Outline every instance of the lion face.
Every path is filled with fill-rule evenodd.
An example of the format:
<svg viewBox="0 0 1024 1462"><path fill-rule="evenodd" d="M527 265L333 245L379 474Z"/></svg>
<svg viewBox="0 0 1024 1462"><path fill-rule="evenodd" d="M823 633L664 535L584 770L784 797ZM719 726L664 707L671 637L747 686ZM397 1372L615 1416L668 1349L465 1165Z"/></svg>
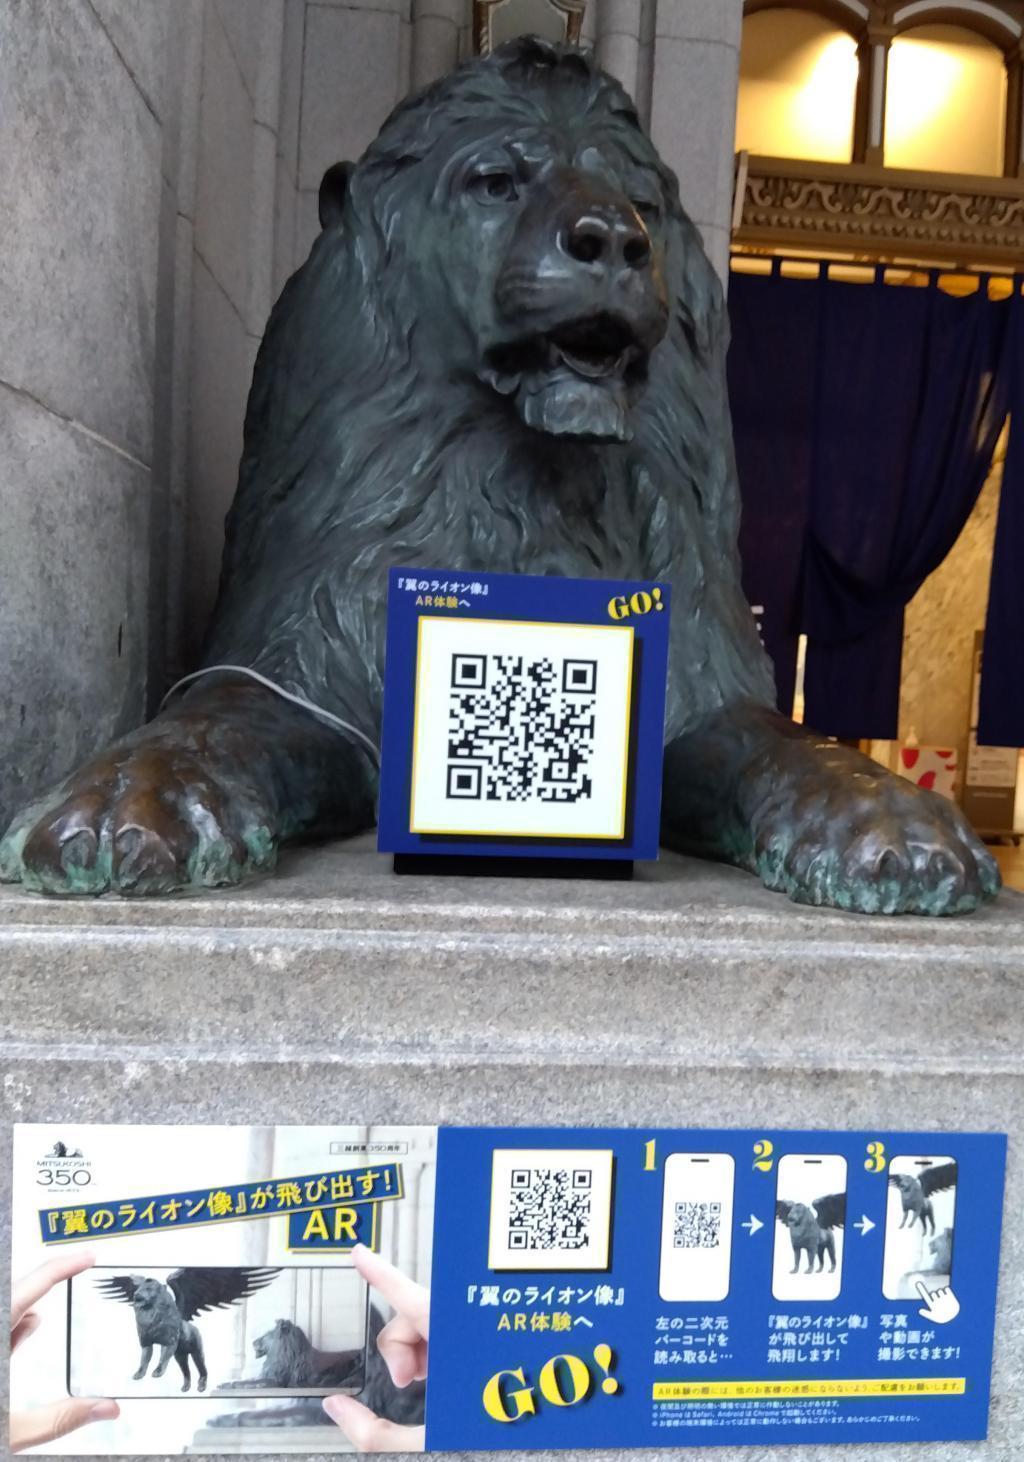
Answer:
<svg viewBox="0 0 1024 1462"><path fill-rule="evenodd" d="M448 228L452 257L462 261L450 276L459 311L473 338L477 379L511 403L526 426L543 433L595 440L628 440L628 411L646 383L650 355L665 331L667 314L657 238L660 204L652 182L608 145L570 147L550 137L524 134L497 145L489 141L460 159L449 180L453 206Z"/></svg>
<svg viewBox="0 0 1024 1462"><path fill-rule="evenodd" d="M802 1203L792 1203L786 1221L788 1227L793 1230L802 1228L812 1216L810 1208Z"/></svg>
<svg viewBox="0 0 1024 1462"><path fill-rule="evenodd" d="M291 1322L285 1319L278 1319L271 1330L257 1337L253 1342L254 1355L261 1359L278 1352L282 1344L296 1328Z"/></svg>
<svg viewBox="0 0 1024 1462"><path fill-rule="evenodd" d="M479 73L490 81L494 93L455 108L432 96L429 121L411 109L404 123L386 127L372 153L399 153L397 129L409 144L402 156L401 181L379 226L388 239L389 255L415 283L417 341L447 378L474 379L492 401L504 397L526 427L549 435L596 441L630 440L629 413L646 385L650 358L668 326L665 251L678 206L653 146L640 128L624 93L581 60L526 42L528 57L521 69Z"/></svg>
<svg viewBox="0 0 1024 1462"><path fill-rule="evenodd" d="M162 1299L165 1292L165 1286L158 1280L146 1277L136 1279L135 1284L134 1298L135 1302L143 1306L149 1306L155 1304Z"/></svg>

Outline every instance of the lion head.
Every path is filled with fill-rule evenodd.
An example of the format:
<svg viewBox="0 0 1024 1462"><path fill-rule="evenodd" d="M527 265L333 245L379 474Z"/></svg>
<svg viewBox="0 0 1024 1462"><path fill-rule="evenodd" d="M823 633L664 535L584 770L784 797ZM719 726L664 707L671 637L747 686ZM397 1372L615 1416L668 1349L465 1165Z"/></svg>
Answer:
<svg viewBox="0 0 1024 1462"><path fill-rule="evenodd" d="M146 1309L166 1306L171 1309L174 1304L173 1295L166 1285L155 1278L131 1275L134 1286L133 1303L137 1309Z"/></svg>
<svg viewBox="0 0 1024 1462"><path fill-rule="evenodd" d="M680 200L677 182L642 129L628 94L580 51L524 37L470 61L396 108L359 162L331 167L320 189L321 235L275 306L260 352L249 403L238 492L229 518L220 592L205 661L245 664L317 701L374 740L379 731L387 568L402 565L670 581L674 595L667 737L737 695L772 701L770 673L739 585L736 494L724 377L726 337L722 288Z"/></svg>
<svg viewBox="0 0 1024 1462"><path fill-rule="evenodd" d="M267 1331L253 1340L253 1350L256 1357L264 1361L262 1379L268 1383L283 1386L308 1384L310 1377L312 1346L303 1330L290 1320L281 1318Z"/></svg>
<svg viewBox="0 0 1024 1462"><path fill-rule="evenodd" d="M594 440L627 440L629 409L643 391L651 358L668 325L666 254L672 213L679 214L677 193L622 88L577 51L526 38L459 72L393 114L356 170L330 170L321 191L324 224L357 230L368 220L387 243L387 267L408 274L418 292L417 347L442 358L449 372L509 401L525 425L544 433Z"/></svg>
<svg viewBox="0 0 1024 1462"><path fill-rule="evenodd" d="M815 1221L815 1215L810 1207L796 1201L790 1207L785 1222L790 1229L795 1231L803 1229L810 1221Z"/></svg>

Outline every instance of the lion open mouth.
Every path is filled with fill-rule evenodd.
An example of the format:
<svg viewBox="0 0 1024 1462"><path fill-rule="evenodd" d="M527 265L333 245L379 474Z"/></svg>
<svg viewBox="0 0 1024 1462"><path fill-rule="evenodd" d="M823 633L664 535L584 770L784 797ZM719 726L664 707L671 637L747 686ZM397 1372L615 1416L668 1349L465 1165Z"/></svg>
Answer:
<svg viewBox="0 0 1024 1462"><path fill-rule="evenodd" d="M565 322L545 333L530 336L497 348L490 353L485 376L503 394L510 394L517 389L523 376L532 373L555 370L561 365L588 380L623 379L641 373L646 361L646 352L627 323L616 316L604 313Z"/></svg>
<svg viewBox="0 0 1024 1462"><path fill-rule="evenodd" d="M528 426L545 433L601 440L628 440L627 410L631 394L646 381L648 352L627 320L608 312L565 321L549 329L490 350L480 374L483 380L502 395L513 398L520 416Z"/></svg>
<svg viewBox="0 0 1024 1462"><path fill-rule="evenodd" d="M562 362L578 374L590 379L601 379L614 376L624 377L640 352L634 336L625 324L611 316L602 315L592 319L573 322L558 328L547 336L548 342Z"/></svg>

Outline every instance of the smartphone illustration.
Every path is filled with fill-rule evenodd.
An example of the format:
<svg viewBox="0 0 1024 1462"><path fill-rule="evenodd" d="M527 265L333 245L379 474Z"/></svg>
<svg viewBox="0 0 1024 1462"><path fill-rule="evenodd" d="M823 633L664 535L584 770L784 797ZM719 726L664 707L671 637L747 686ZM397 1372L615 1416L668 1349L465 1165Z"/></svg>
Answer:
<svg viewBox="0 0 1024 1462"><path fill-rule="evenodd" d="M883 1295L890 1300L918 1300L917 1281L921 1280L931 1291L950 1285L952 1273L958 1167L953 1157L937 1155L902 1155L893 1157L889 1165L885 1236L883 1256Z"/></svg>
<svg viewBox="0 0 1024 1462"><path fill-rule="evenodd" d="M659 1292L662 1300L713 1302L722 1301L729 1293L735 1176L735 1163L732 1155L720 1153L673 1153L665 1160L661 1239Z"/></svg>
<svg viewBox="0 0 1024 1462"><path fill-rule="evenodd" d="M369 1313L367 1285L354 1269L340 1266L298 1267L121 1266L93 1268L67 1281L67 1386L69 1394L119 1398L235 1398L359 1393L365 1381Z"/></svg>
<svg viewBox="0 0 1024 1462"><path fill-rule="evenodd" d="M841 1155L785 1154L778 1163L772 1291L776 1299L787 1301L836 1299L840 1295L846 1214L847 1162Z"/></svg>

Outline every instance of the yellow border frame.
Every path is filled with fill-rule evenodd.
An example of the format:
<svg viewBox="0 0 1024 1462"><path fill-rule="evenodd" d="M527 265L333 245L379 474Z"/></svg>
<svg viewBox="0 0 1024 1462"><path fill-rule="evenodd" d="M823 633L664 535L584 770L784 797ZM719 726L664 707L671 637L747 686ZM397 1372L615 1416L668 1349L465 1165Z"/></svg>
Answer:
<svg viewBox="0 0 1024 1462"><path fill-rule="evenodd" d="M409 832L416 834L436 834L475 838L503 837L583 840L622 841L625 835L630 739L629 729L632 710L633 668L635 653L635 631L631 626L593 625L570 622L500 620L460 617L459 623L490 624L497 623L549 629L590 629L623 633L629 638L625 694L626 712L626 732L622 766L619 827L618 833L555 833L548 831L508 830L491 828L474 830L416 826L414 809L416 797L423 626L428 620L435 621L435 616L420 614L417 629L416 676L414 695L413 735L409 819Z"/></svg>

